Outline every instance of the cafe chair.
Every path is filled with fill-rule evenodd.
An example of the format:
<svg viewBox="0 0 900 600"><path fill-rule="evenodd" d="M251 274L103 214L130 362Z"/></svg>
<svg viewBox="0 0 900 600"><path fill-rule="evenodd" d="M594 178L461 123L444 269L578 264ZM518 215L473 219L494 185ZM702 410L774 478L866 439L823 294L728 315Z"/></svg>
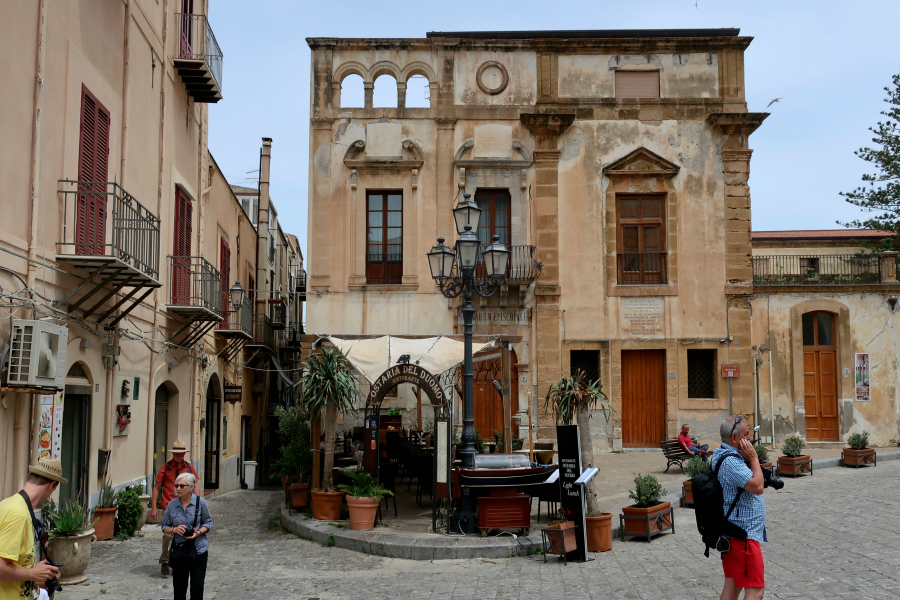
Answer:
<svg viewBox="0 0 900 600"><path fill-rule="evenodd" d="M537 492L536 496L538 501L538 509L537 522L541 521L541 502L547 502L547 517L557 514L558 504L561 498L559 481L553 483L545 483L536 487Z"/></svg>

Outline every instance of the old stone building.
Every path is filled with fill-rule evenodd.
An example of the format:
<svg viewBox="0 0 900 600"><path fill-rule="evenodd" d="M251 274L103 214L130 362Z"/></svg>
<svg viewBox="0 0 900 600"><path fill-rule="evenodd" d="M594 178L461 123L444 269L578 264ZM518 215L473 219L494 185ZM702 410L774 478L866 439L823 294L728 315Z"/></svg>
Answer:
<svg viewBox="0 0 900 600"><path fill-rule="evenodd" d="M430 33L423 39L307 39L312 52L309 214L310 323L318 334L450 334L462 332L458 300L447 301L432 281L426 254L440 235L453 243L456 233L451 210L466 193L484 210L475 228L484 244L495 234L513 250L507 281L492 298L476 300L476 333L503 335L504 347L477 363L476 426L484 434L497 427L525 436L530 414L536 439L554 438L553 421L541 406L549 385L578 368L600 378L616 412L608 424L596 417L592 434L597 451L654 446L675 434L680 422L691 422L699 436L713 438L722 417L732 410L754 419L751 319L750 136L767 114L747 112L744 90L744 53L752 40L735 29L710 30L487 32ZM407 84L415 77L427 77L428 107L407 107ZM396 102L376 107L376 86L396 83ZM501 404L490 385L491 378L500 379L504 355L510 366ZM362 84L362 106L346 106L352 80ZM402 389L393 407L416 410L412 391ZM741 375L729 384L719 376L721 365L739 365Z"/></svg>

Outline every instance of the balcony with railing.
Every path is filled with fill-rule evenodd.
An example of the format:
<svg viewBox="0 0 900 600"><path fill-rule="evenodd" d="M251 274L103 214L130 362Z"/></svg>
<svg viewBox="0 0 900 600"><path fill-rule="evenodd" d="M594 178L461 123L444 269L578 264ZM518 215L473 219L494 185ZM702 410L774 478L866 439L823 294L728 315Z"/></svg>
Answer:
<svg viewBox="0 0 900 600"><path fill-rule="evenodd" d="M509 245L510 255L506 275L507 283L513 284L530 283L540 276L543 264L535 259L535 247L531 245ZM483 252L487 246L483 245L479 247L476 269L476 277L487 277L487 270L483 258Z"/></svg>
<svg viewBox="0 0 900 600"><path fill-rule="evenodd" d="M248 340L252 338L253 332L253 309L252 302L248 299L244 299L243 303L238 307L231 305L227 311L223 315L224 318L215 332L219 335L226 338L241 338Z"/></svg>
<svg viewBox="0 0 900 600"><path fill-rule="evenodd" d="M752 257L753 282L755 286L798 286L821 285L833 286L848 285L865 285L891 282L883 278L883 258L877 254L842 254L840 255L784 255L756 256ZM890 271L895 272L892 259Z"/></svg>
<svg viewBox="0 0 900 600"><path fill-rule="evenodd" d="M305 269L302 269L302 265L292 265L291 272L291 291L299 294L299 300L305 300L306 296L307 273Z"/></svg>
<svg viewBox="0 0 900 600"><path fill-rule="evenodd" d="M667 253L625 253L616 255L617 267L617 279L618 285L664 285L668 284L667 263Z"/></svg>
<svg viewBox="0 0 900 600"><path fill-rule="evenodd" d="M168 311L194 321L222 321L222 288L220 272L203 257L177 256L169 256L171 297L170 303L165 306Z"/></svg>
<svg viewBox="0 0 900 600"><path fill-rule="evenodd" d="M82 308L85 317L90 316L115 294L126 287L132 289L101 316L100 321L119 311L110 325L114 325L144 299L153 289L162 286L159 280L160 234L160 220L117 183L59 180L59 191L63 204L63 226L62 239L57 245L57 261L90 274L84 279L95 284L80 299L70 305L70 309ZM58 302L62 304L80 290L80 285ZM85 307L89 299L101 293L90 309Z"/></svg>
<svg viewBox="0 0 900 600"><path fill-rule="evenodd" d="M174 62L176 68L189 93L196 102L215 103L222 99L221 89L222 77L223 55L205 15L196 14L176 13L179 34Z"/></svg>
<svg viewBox="0 0 900 600"><path fill-rule="evenodd" d="M253 316L253 331L252 340L247 342L246 347L256 349L265 349L270 351L274 351L276 346L275 341L276 335L270 319L267 315L257 314Z"/></svg>

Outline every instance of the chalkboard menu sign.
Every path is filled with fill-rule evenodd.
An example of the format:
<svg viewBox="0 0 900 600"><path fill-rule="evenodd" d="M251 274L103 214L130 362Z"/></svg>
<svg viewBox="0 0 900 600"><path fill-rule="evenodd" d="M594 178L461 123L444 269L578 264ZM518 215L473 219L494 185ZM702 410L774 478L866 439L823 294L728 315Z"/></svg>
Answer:
<svg viewBox="0 0 900 600"><path fill-rule="evenodd" d="M567 555L567 560L582 561L587 561L586 524L584 510L583 487L574 483L582 475L580 433L577 425L557 425L557 437L561 493L561 507L565 512L565 518L574 522L577 545L577 550Z"/></svg>

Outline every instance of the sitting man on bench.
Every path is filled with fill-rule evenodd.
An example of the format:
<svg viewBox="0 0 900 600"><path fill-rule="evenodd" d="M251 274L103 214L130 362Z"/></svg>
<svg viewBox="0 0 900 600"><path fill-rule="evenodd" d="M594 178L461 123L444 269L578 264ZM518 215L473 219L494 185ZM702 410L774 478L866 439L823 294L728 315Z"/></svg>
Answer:
<svg viewBox="0 0 900 600"><path fill-rule="evenodd" d="M678 441L683 450L692 456L700 455L704 463L707 462L707 456L709 449L709 444L697 445L696 446L689 433L689 424L684 424L678 437Z"/></svg>

